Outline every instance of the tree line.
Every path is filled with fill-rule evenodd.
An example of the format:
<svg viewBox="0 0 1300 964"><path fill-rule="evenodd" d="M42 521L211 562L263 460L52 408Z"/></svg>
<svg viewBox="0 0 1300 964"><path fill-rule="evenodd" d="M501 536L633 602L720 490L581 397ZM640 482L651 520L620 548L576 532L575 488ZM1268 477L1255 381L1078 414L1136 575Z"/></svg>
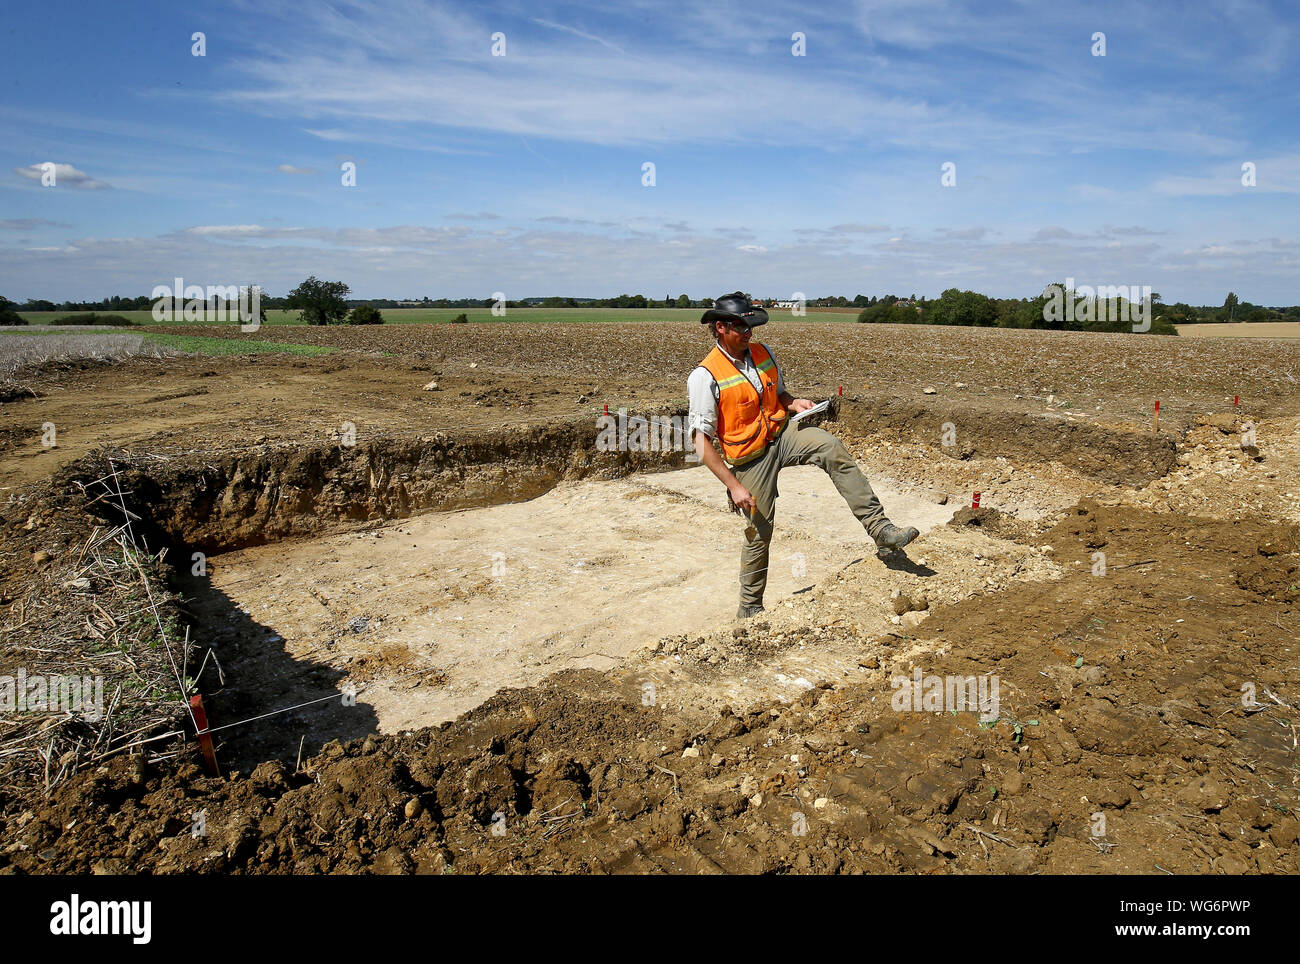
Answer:
<svg viewBox="0 0 1300 964"><path fill-rule="evenodd" d="M888 295L824 296L806 299L806 307L859 308L858 321L865 323L958 325L1013 328L1058 328L1074 330L1131 331L1128 303L1123 299L1095 299L1089 311L1052 319L1046 293L1035 298L995 298L976 292L950 288L934 299ZM502 303L509 308L573 308L596 307L628 309L672 308L704 310L713 306L713 298L693 299L684 294L657 299L624 293L612 298L533 297L501 302L494 298L350 299L350 287L342 282L317 280L313 275L284 297L261 296L261 309L300 310L300 320L309 324L382 324L381 309L415 307L438 308L490 308ZM1166 304L1153 292L1149 315L1152 333L1175 334L1173 326L1186 324L1300 321L1300 306L1268 307L1242 301L1231 291L1220 306L1194 306L1181 302ZM32 298L19 305L0 296L0 325L23 324L18 312L113 312L151 310L157 302L146 295L134 297L116 295L95 301L61 302ZM789 299L757 299L768 304Z"/></svg>
<svg viewBox="0 0 1300 964"><path fill-rule="evenodd" d="M1132 300L1121 295L1102 297L1091 291L1080 293L1063 285L1049 286L1037 298L997 299L970 290L946 289L937 299L884 297L858 314L858 321L864 323L909 324L1114 332L1148 331L1153 334L1176 335L1176 330L1158 293L1151 293L1149 305L1144 299Z"/></svg>
<svg viewBox="0 0 1300 964"><path fill-rule="evenodd" d="M1122 332L1132 330L1136 315L1149 320L1151 334L1176 334L1175 326L1184 324L1300 321L1300 306L1272 308L1243 303L1230 291L1222 306L1192 306L1182 302L1165 305L1159 293L1152 292L1150 307L1140 306L1124 298L1106 298L1091 294L1086 298L1059 285L1070 310L1066 312L1053 311L1052 285L1036 298L998 299L977 292L948 289L937 299L915 298L904 299L892 295L876 299L859 313L858 321L865 323L960 325L987 327L1056 329Z"/></svg>

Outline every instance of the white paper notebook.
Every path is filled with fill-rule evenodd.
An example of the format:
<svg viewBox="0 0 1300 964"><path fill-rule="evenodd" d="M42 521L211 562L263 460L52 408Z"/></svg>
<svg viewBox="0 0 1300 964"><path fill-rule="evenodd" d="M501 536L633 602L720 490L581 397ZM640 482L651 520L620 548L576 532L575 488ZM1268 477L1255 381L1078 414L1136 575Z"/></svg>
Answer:
<svg viewBox="0 0 1300 964"><path fill-rule="evenodd" d="M831 401L825 400L802 412L790 416L791 422L797 422L806 417L814 415L826 411Z"/></svg>

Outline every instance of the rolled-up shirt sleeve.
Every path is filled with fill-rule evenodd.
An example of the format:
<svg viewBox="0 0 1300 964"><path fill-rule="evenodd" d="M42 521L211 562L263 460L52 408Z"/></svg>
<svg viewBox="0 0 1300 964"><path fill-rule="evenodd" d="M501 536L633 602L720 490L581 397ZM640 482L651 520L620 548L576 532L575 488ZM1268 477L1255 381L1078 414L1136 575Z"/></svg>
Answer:
<svg viewBox="0 0 1300 964"><path fill-rule="evenodd" d="M702 431L711 439L716 437L718 401L716 394L716 383L708 370L701 366L693 370L688 379L689 404L688 427L692 439L696 430Z"/></svg>

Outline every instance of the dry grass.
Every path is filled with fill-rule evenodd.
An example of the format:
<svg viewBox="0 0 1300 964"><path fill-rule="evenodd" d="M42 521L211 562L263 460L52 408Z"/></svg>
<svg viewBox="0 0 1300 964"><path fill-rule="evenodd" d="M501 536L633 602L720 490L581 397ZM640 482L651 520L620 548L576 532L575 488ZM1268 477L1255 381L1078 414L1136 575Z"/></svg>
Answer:
<svg viewBox="0 0 1300 964"><path fill-rule="evenodd" d="M25 383L38 376L42 369L55 365L78 362L118 362L134 356L162 357L178 353L154 344L137 334L59 330L55 333L40 333L39 329L34 333L24 332L15 334L5 333L0 339L0 395L16 397L27 393Z"/></svg>
<svg viewBox="0 0 1300 964"><path fill-rule="evenodd" d="M61 552L53 564L32 568L23 593L9 604L0 632L1 674L15 678L21 668L28 677L72 677L102 681L102 704L75 712L10 712L0 715L0 775L15 797L50 792L73 773L121 752L140 752L153 761L171 756L189 718L186 698L191 687L187 674L192 655L188 634L180 628L174 603L165 586L163 555L151 556L137 547L129 520L115 527L98 526ZM116 472L84 488L87 502L120 503ZM38 545L55 537L52 522L35 530Z"/></svg>

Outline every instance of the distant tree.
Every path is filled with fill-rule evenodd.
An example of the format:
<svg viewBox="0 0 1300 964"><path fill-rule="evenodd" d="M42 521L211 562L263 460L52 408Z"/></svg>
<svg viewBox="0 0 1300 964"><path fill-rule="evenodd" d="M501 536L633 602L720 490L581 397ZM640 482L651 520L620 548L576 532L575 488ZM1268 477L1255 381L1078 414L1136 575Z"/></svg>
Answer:
<svg viewBox="0 0 1300 964"><path fill-rule="evenodd" d="M363 304L353 308L347 320L350 325L376 325L385 323L380 310L371 305Z"/></svg>
<svg viewBox="0 0 1300 964"><path fill-rule="evenodd" d="M919 315L914 307L898 304L893 300L887 300L882 299L877 304L864 308L859 312L857 320L862 323L891 324L914 324L921 323L924 319Z"/></svg>
<svg viewBox="0 0 1300 964"><path fill-rule="evenodd" d="M992 326L997 322L997 311L995 303L985 295L970 291L961 291L955 288L944 290L939 299L931 304L929 321L934 324L945 325Z"/></svg>
<svg viewBox="0 0 1300 964"><path fill-rule="evenodd" d="M29 323L19 315L15 309L15 305L2 295L0 295L0 326L24 326Z"/></svg>
<svg viewBox="0 0 1300 964"><path fill-rule="evenodd" d="M1186 303L1178 302L1171 306L1161 306L1164 310L1164 317L1174 325L1193 324L1202 321L1196 309Z"/></svg>
<svg viewBox="0 0 1300 964"><path fill-rule="evenodd" d="M253 319L244 319L241 314L245 302L251 306L252 299L255 295L258 300L258 323L263 325L268 324L265 292L258 285L248 285L241 289L239 302L229 309L236 315L241 323L251 324ZM243 300L247 298L247 303Z"/></svg>
<svg viewBox="0 0 1300 964"><path fill-rule="evenodd" d="M1234 320L1235 310L1239 302L1238 296L1234 292L1229 292L1223 304L1222 314L1230 320Z"/></svg>
<svg viewBox="0 0 1300 964"><path fill-rule="evenodd" d="M462 324L468 323L468 316L464 313L460 313L452 319L451 323Z"/></svg>
<svg viewBox="0 0 1300 964"><path fill-rule="evenodd" d="M1036 299L995 299L996 326L1004 328L1026 328L1043 327L1043 307L1046 303L1046 298L1040 297Z"/></svg>
<svg viewBox="0 0 1300 964"><path fill-rule="evenodd" d="M691 308L691 303L690 298L685 294L681 294L676 300L676 304L678 308Z"/></svg>
<svg viewBox="0 0 1300 964"><path fill-rule="evenodd" d="M351 288L343 282L331 282L321 281L311 276L288 295L287 308L300 310L300 320L313 325L323 325L342 322L349 311L345 300Z"/></svg>

